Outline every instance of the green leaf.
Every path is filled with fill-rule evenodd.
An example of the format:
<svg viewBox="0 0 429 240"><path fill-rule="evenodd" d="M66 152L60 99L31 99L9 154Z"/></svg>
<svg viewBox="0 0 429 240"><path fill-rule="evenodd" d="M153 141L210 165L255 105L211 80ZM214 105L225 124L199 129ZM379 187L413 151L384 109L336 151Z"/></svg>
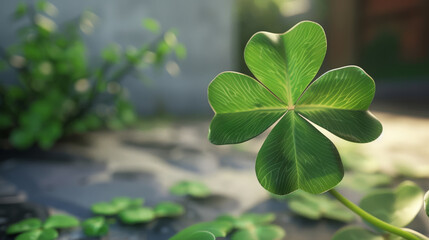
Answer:
<svg viewBox="0 0 429 240"><path fill-rule="evenodd" d="M365 196L360 203L360 207L371 214L380 219L391 224L399 227L403 227L409 224L415 217L418 213L422 205L423 193L419 186L414 183L409 181L406 181L402 183L395 189L376 190Z"/></svg>
<svg viewBox="0 0 429 240"><path fill-rule="evenodd" d="M133 224L144 223L152 221L152 220L156 218L155 213L152 209L148 208L141 207L139 208L132 208L121 211L118 216L121 221L126 224Z"/></svg>
<svg viewBox="0 0 429 240"><path fill-rule="evenodd" d="M187 51L185 46L182 44L180 43L176 45L174 50L176 55L179 60L181 60L185 59L187 55Z"/></svg>
<svg viewBox="0 0 429 240"><path fill-rule="evenodd" d="M231 72L225 72L218 75L209 86L208 91L208 98L211 105L216 114L210 125L209 136L209 140L215 144L227 144L244 142L258 135L264 131L282 116L287 110L285 104L281 102L274 96L262 85L254 79L242 74Z"/></svg>
<svg viewBox="0 0 429 240"><path fill-rule="evenodd" d="M126 208L135 207L140 207L143 205L144 201L144 199L142 198L137 198L121 197L114 197L111 202L115 205L121 210Z"/></svg>
<svg viewBox="0 0 429 240"><path fill-rule="evenodd" d="M23 232L40 228L42 224L40 220L41 219L33 218L28 218L11 225L7 228L6 233L9 234L14 234Z"/></svg>
<svg viewBox="0 0 429 240"><path fill-rule="evenodd" d="M339 155L333 143L322 134L308 122L293 111L290 111L282 118L269 135L259 151L256 162L256 174L259 181L264 188L275 194L282 195L290 193L298 189L301 189L309 193L318 194L326 191L337 185L343 177L344 172Z"/></svg>
<svg viewBox="0 0 429 240"><path fill-rule="evenodd" d="M360 173L356 173L352 172L354 173L348 173L344 178L340 186L342 186L350 188L358 191L365 192L379 186L384 186L390 184L392 181L392 177L389 176L385 174L381 174L373 173L375 174Z"/></svg>
<svg viewBox="0 0 429 240"><path fill-rule="evenodd" d="M91 210L94 214L103 215L109 216L114 215L118 213L120 209L119 210L118 206L112 203L106 202L98 202L100 203L96 203L91 206Z"/></svg>
<svg viewBox="0 0 429 240"><path fill-rule="evenodd" d="M351 66L333 70L325 74L308 86L319 69L326 52L326 36L320 25L309 21L303 21L284 34L276 34L265 32L256 33L249 41L244 52L246 64L257 79L235 73L222 73L215 78L208 88L208 98L215 114L210 126L209 139L213 144L228 144L244 142L258 135L282 117L263 144L256 161L256 173L259 181L264 188L275 194L287 194L299 189L316 194L324 192L336 186L342 179L344 172L340 157L334 145L309 122L310 121L347 140L358 142L369 142L378 137L382 130L381 124L367 111L374 95L374 82L361 68Z"/></svg>
<svg viewBox="0 0 429 240"><path fill-rule="evenodd" d="M67 215L55 215L51 216L46 220L44 224L44 228L70 228L79 226L79 220L75 217Z"/></svg>
<svg viewBox="0 0 429 240"><path fill-rule="evenodd" d="M383 236L376 234L361 227L355 226L349 226L343 228L336 232L332 239L333 240L346 240L344 239L351 240L386 240Z"/></svg>
<svg viewBox="0 0 429 240"><path fill-rule="evenodd" d="M20 149L24 149L30 147L34 142L34 135L29 131L25 129L21 128L18 128L13 130L9 138L9 139L13 146L18 148Z"/></svg>
<svg viewBox="0 0 429 240"><path fill-rule="evenodd" d="M113 63L118 63L120 59L120 55L121 51L120 46L116 44L112 44L108 46L102 51L102 57L106 62Z"/></svg>
<svg viewBox="0 0 429 240"><path fill-rule="evenodd" d="M361 68L354 66L348 66L329 71L313 82L303 94L297 103L296 108L297 112L316 124L326 129L339 137L352 142L369 142L374 140L382 133L382 126L376 118L366 111L371 103L375 93L375 84L371 77L364 72Z"/></svg>
<svg viewBox="0 0 429 240"><path fill-rule="evenodd" d="M14 239L16 240L53 240L58 238L58 233L55 229L49 228L47 229L40 229L32 230L28 232L23 233L19 235Z"/></svg>
<svg viewBox="0 0 429 240"><path fill-rule="evenodd" d="M184 195L188 195L193 197L202 198L209 196L211 193L210 189L203 183L196 181L180 181L174 185L170 188L170 192L175 195L183 196Z"/></svg>
<svg viewBox="0 0 429 240"><path fill-rule="evenodd" d="M278 240L283 239L286 234L284 230L278 226L274 225L267 225L263 226L258 226L253 228L243 229L242 229L234 233L231 238L233 240Z"/></svg>
<svg viewBox="0 0 429 240"><path fill-rule="evenodd" d="M12 118L11 116L4 113L1 115L0 116L0 130L2 129L6 129L12 126L13 124Z"/></svg>
<svg viewBox="0 0 429 240"><path fill-rule="evenodd" d="M424 207L426 215L429 217L429 191L427 192L426 193L424 197Z"/></svg>
<svg viewBox="0 0 429 240"><path fill-rule="evenodd" d="M224 221L211 221L213 222L208 222L198 223L184 229L169 239L172 240L178 240L199 239L195 237L202 234L204 238L200 238L203 239L216 239L214 238L208 238L210 234L204 233L206 234L199 233L202 232L207 232L214 236L215 237L226 237L227 233L232 229L232 224L228 222Z"/></svg>
<svg viewBox="0 0 429 240"><path fill-rule="evenodd" d="M144 27L148 30L154 33L159 33L161 28L159 22L156 20L152 18L144 18L142 22L143 27Z"/></svg>
<svg viewBox="0 0 429 240"><path fill-rule="evenodd" d="M258 225L267 224L275 220L275 214L271 213L262 214L252 213L247 213L237 217L230 215L223 215L216 218L216 221L221 221L228 222L232 224L234 228L241 229L251 228L256 226Z"/></svg>
<svg viewBox="0 0 429 240"><path fill-rule="evenodd" d="M258 32L248 41L244 54L245 61L250 70L255 76L261 82L285 103L292 107L301 94L317 73L322 63L325 56L327 46L326 37L323 29L318 23L307 21L303 21L296 25L284 34L275 34L267 32Z"/></svg>
<svg viewBox="0 0 429 240"><path fill-rule="evenodd" d="M210 232L206 231L200 231L192 234L189 237L180 239L183 240L215 240L216 238L217 237Z"/></svg>
<svg viewBox="0 0 429 240"><path fill-rule="evenodd" d="M158 217L174 217L179 216L184 214L185 210L183 206L179 204L170 202L161 202L156 205L154 209L155 215Z"/></svg>
<svg viewBox="0 0 429 240"><path fill-rule="evenodd" d="M15 10L14 15L15 19L19 19L23 17L28 11L28 7L26 3L20 2L17 6Z"/></svg>
<svg viewBox="0 0 429 240"><path fill-rule="evenodd" d="M289 208L295 213L301 216L311 219L316 220L324 218L338 221L347 222L352 222L355 218L354 214L348 209L343 206L342 204L335 200L323 195L315 195L311 194L301 191L297 191L287 196L286 200L288 201Z"/></svg>
<svg viewBox="0 0 429 240"><path fill-rule="evenodd" d="M87 236L94 237L103 236L107 234L109 230L109 226L106 221L107 220L103 217L99 216L98 217L94 217L87 219L82 223L82 227L85 235Z"/></svg>

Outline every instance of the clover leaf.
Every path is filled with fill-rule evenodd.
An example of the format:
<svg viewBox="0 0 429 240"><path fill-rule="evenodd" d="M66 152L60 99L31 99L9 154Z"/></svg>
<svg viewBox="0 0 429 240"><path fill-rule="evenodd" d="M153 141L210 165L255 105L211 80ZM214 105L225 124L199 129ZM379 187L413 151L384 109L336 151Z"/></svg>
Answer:
<svg viewBox="0 0 429 240"><path fill-rule="evenodd" d="M109 216L118 214L121 211L125 209L130 208L138 207L142 206L144 202L144 198L139 198L119 197L115 197L109 202L100 202L96 203L91 206L91 210L94 214L103 215Z"/></svg>
<svg viewBox="0 0 429 240"><path fill-rule="evenodd" d="M174 217L179 216L184 214L185 210L183 206L179 204L170 202L160 202L162 203L158 203L155 207L154 210L156 217Z"/></svg>
<svg viewBox="0 0 429 240"><path fill-rule="evenodd" d="M265 225L261 226L257 226L253 228L242 229L237 231L232 235L231 239L234 240L278 240L283 239L286 234L284 230L280 227L275 225Z"/></svg>
<svg viewBox="0 0 429 240"><path fill-rule="evenodd" d="M198 239L202 239L206 240L216 239L216 237L225 237L232 228L232 224L226 221L213 221L209 222L204 222L192 225L184 229L169 239L172 240L183 240Z"/></svg>
<svg viewBox="0 0 429 240"><path fill-rule="evenodd" d="M298 190L291 194L286 196L274 196L277 198L286 200L291 211L300 216L310 219L314 220L318 220L324 218L344 222L352 222L355 218L354 214L340 203L335 200L323 195L315 195L307 193L303 191Z"/></svg>
<svg viewBox="0 0 429 240"><path fill-rule="evenodd" d="M107 223L105 218L100 216L96 216L98 217L93 217L85 220L82 224L82 227L84 232L86 236L95 237L99 236L103 236L107 234L109 230L109 226Z"/></svg>
<svg viewBox="0 0 429 240"><path fill-rule="evenodd" d="M216 221L223 221L230 222L233 226L235 228L239 229L252 228L257 225L266 224L271 222L275 220L275 215L272 213L261 214L251 213L247 213L237 217L230 215L223 215L216 218Z"/></svg>
<svg viewBox="0 0 429 240"><path fill-rule="evenodd" d="M136 224L149 222L153 220L156 216L155 217L155 212L151 209L149 208L142 207L138 208L132 208L121 211L118 216L121 221L126 224Z"/></svg>
<svg viewBox="0 0 429 240"><path fill-rule="evenodd" d="M403 227L409 224L413 220L420 210L422 205L423 193L419 186L409 180L402 183L395 189L376 190L363 197L359 205L364 210L378 218L386 222L399 227Z"/></svg>
<svg viewBox="0 0 429 240"><path fill-rule="evenodd" d="M21 234L16 237L15 240L53 240L58 238L58 233L55 229L49 228L47 229L38 229L29 231Z"/></svg>
<svg viewBox="0 0 429 240"><path fill-rule="evenodd" d="M225 72L218 75L210 84L208 90L208 98L215 115L210 125L209 140L215 144L228 144L241 143L257 136L278 121L259 151L256 162L256 175L262 186L270 192L281 195L300 189L315 194L324 192L336 186L343 178L344 172L340 157L333 143L316 129L311 122L346 140L360 143L374 141L381 133L382 127L378 120L367 111L376 91L373 79L358 66L348 66L328 71L310 84L317 73L323 61L327 46L325 34L323 28L315 22L305 21L299 23L284 34L275 34L267 32L256 33L249 41L244 52L245 62L256 79L236 72Z"/></svg>
<svg viewBox="0 0 429 240"><path fill-rule="evenodd" d="M119 211L118 207L112 203L106 202L100 202L96 203L91 206L91 210L94 214L103 215L109 216L117 214Z"/></svg>
<svg viewBox="0 0 429 240"><path fill-rule="evenodd" d="M41 219L33 218L28 218L11 225L7 228L6 233L9 234L14 234L36 229L40 228L42 224L40 220Z"/></svg>
<svg viewBox="0 0 429 240"><path fill-rule="evenodd" d="M426 215L429 217L429 191L427 192L426 193L424 197L424 207Z"/></svg>
<svg viewBox="0 0 429 240"><path fill-rule="evenodd" d="M343 228L336 232L332 239L333 240L345 240L343 239L358 240L362 239L369 240L385 240L385 238L380 234L374 233L368 230L361 227L355 226L349 226Z"/></svg>
<svg viewBox="0 0 429 240"><path fill-rule="evenodd" d="M55 229L62 228L68 228L75 227L79 226L79 220L75 217L67 215L55 215L51 216L46 220L44 224L44 228L57 228Z"/></svg>
<svg viewBox="0 0 429 240"><path fill-rule="evenodd" d="M203 183L196 181L179 181L174 185L170 188L170 192L175 195L183 196L184 195L188 195L192 197L201 198L208 197L211 193L210 189Z"/></svg>

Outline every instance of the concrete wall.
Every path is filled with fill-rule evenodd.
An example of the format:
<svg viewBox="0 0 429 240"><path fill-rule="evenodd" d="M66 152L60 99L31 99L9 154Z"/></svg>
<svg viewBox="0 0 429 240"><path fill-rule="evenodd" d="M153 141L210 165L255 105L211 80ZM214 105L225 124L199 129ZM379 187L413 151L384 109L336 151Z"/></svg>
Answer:
<svg viewBox="0 0 429 240"><path fill-rule="evenodd" d="M51 2L56 5L60 14L55 18L60 22L77 17L82 10L89 9L97 14L100 20L92 34L85 38L90 48L92 64L98 61L98 55L103 47L112 42L116 42L124 46L131 45L140 45L145 41L150 41L152 35L142 29L141 20L146 17L151 17L159 20L163 28L176 27L179 31L178 39L188 47L188 58L180 63L181 74L173 78L166 73L156 74L150 74L153 80L152 84L148 86L131 77L124 82L125 86L129 88L131 98L139 112L143 114L150 114L156 112L156 106L163 105L167 111L176 114L208 114L210 110L207 100L206 91L208 84L219 72L234 69L234 38L233 1L227 0L88 0L55 0ZM2 0L0 11L0 46L7 46L13 43L15 38L15 29L20 24L14 24L10 17L17 1L7 0Z"/></svg>

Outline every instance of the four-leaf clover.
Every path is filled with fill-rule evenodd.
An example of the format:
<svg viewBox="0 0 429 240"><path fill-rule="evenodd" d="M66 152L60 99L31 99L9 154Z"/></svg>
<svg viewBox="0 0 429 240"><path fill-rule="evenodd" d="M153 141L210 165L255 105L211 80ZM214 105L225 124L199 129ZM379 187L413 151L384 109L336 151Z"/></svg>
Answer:
<svg viewBox="0 0 429 240"><path fill-rule="evenodd" d="M315 124L346 140L360 143L374 141L381 133L382 127L378 120L367 111L376 91L373 79L358 66L347 66L329 71L312 82L322 63L326 52L327 44L323 28L317 23L305 21L299 23L284 34L275 34L267 32L256 33L249 41L244 52L245 62L256 79L240 73L226 72L219 74L211 83L208 89L208 98L215 114L210 126L209 139L213 144L230 144L241 143L257 136L278 121L259 151L256 162L256 174L261 185L269 191L276 194L287 194L298 189L315 194L324 192L336 186L343 178L344 172L340 157L333 143L312 125Z"/></svg>

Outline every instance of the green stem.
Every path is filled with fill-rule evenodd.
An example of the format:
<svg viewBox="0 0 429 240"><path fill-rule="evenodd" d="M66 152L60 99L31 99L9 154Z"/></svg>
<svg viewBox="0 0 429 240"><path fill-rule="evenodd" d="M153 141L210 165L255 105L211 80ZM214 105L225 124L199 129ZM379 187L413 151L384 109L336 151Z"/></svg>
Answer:
<svg viewBox="0 0 429 240"><path fill-rule="evenodd" d="M375 226L386 231L391 233L402 237L408 240L420 240L422 239L409 232L385 222L377 218L365 211L355 204L343 196L338 192L334 189L332 189L328 192L344 205L351 210L361 217L363 219Z"/></svg>

